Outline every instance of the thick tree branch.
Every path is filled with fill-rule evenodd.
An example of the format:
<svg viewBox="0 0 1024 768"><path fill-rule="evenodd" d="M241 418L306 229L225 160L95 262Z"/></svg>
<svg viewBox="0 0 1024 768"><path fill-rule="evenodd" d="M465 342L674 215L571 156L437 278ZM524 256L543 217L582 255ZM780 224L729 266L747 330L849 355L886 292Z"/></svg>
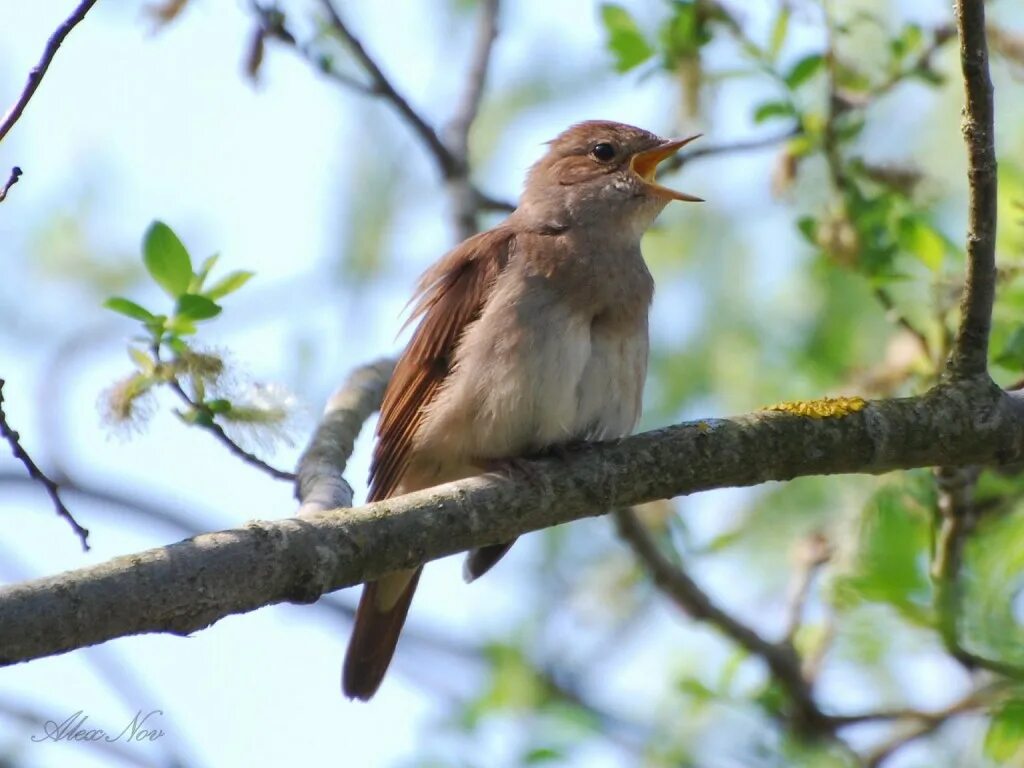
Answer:
<svg viewBox="0 0 1024 768"><path fill-rule="evenodd" d="M82 0L71 14L55 31L48 40L40 60L30 72L26 83L17 100L0 121L0 141L2 141L21 116L40 84L59 48L72 29L81 21L96 2L96 0Z"/></svg>
<svg viewBox="0 0 1024 768"><path fill-rule="evenodd" d="M804 475L862 472L872 473L926 466L1007 463L1024 459L1024 405L1016 394L1007 394L982 379L945 384L920 397L871 402L861 411L841 417L817 418L772 411L684 424L574 451L562 459L539 460L521 481L492 476L473 478L358 508L272 522L252 522L241 528L208 534L91 567L0 590L0 663L8 664L70 650L122 636L150 632L191 633L229 615L284 601L310 602L327 592L481 545L509 540L523 533L647 501L721 487L745 486Z"/></svg>
<svg viewBox="0 0 1024 768"><path fill-rule="evenodd" d="M989 72L984 3L980 0L956 0L955 13L960 42L960 56L965 86L966 101L962 130L968 151L969 215L967 237L967 274L961 306L961 321L949 364L950 372L954 377L982 376L986 373L990 327L996 282L995 250L997 219L997 167L994 140L994 113L993 90Z"/></svg>
<svg viewBox="0 0 1024 768"><path fill-rule="evenodd" d="M39 468L20 442L20 435L8 423L3 408L3 392L4 380L0 378L0 437L7 441L15 458L23 464L32 479L43 485L50 498L55 510L60 517L66 520L80 540L83 550L88 552L89 548L88 540L89 531L78 523L66 506L60 496L58 484L51 479Z"/></svg>

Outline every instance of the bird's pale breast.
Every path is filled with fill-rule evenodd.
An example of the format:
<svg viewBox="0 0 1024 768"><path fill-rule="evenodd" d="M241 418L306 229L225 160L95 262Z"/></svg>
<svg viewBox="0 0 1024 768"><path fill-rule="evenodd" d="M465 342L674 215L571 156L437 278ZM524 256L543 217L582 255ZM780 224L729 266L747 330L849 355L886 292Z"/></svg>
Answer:
<svg viewBox="0 0 1024 768"><path fill-rule="evenodd" d="M641 290L637 307L623 307L593 295L591 301L568 300L558 281L542 275L504 274L496 283L480 318L468 327L458 346L452 371L442 391L431 405L417 442L420 453L443 457L445 462L526 455L552 445L583 439L606 439L630 434L638 419L648 356L647 317L650 289ZM635 277L649 283L650 278L641 261ZM602 281L616 280L614 275L604 275Z"/></svg>

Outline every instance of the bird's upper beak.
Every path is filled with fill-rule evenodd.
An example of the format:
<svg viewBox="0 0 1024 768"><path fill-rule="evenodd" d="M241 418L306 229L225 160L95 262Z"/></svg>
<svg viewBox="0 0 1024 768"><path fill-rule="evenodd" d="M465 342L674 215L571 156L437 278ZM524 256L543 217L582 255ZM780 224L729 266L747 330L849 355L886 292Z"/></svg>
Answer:
<svg viewBox="0 0 1024 768"><path fill-rule="evenodd" d="M701 133L686 138L669 140L651 149L636 153L630 160L630 168L641 177L653 194L675 200L694 202L704 202L701 198L671 189L658 184L654 180L657 167L659 163L675 154L682 147L701 136Z"/></svg>

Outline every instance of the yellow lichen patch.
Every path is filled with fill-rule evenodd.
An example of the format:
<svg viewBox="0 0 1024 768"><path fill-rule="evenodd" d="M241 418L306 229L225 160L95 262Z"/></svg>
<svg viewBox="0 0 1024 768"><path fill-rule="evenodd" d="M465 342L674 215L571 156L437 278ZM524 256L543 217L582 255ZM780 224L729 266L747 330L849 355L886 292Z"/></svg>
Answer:
<svg viewBox="0 0 1024 768"><path fill-rule="evenodd" d="M807 401L789 401L766 407L762 410L776 411L818 419L842 417L862 410L867 406L867 401L860 397L828 397Z"/></svg>
<svg viewBox="0 0 1024 768"><path fill-rule="evenodd" d="M696 426L697 429L700 434L708 434L712 429L711 425L704 421L699 421Z"/></svg>

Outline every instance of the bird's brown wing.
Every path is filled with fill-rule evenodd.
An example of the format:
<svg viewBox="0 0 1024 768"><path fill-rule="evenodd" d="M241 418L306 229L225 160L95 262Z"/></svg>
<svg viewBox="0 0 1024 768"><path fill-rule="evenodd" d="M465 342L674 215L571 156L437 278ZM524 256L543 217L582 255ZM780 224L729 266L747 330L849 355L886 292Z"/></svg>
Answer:
<svg viewBox="0 0 1024 768"><path fill-rule="evenodd" d="M449 372L460 337L467 326L481 313L489 288L509 260L513 235L510 229L498 228L467 239L422 276L409 322L421 319L410 343L399 360L385 394L377 430L378 438L371 465L369 501L387 498L395 492L410 461L414 439L428 405L436 395ZM423 566L412 571L389 574L364 586L343 668L342 687L347 696L367 700L376 692L391 661Z"/></svg>
<svg viewBox="0 0 1024 768"><path fill-rule="evenodd" d="M408 323L421 320L408 346L398 362L385 394L377 429L378 438L371 464L369 501L381 500L393 494L409 462L414 437L423 419L426 406L432 401L450 371L456 347L465 328L479 316L490 286L507 263L512 249L513 231L505 227L498 227L466 240L427 271L420 280Z"/></svg>

